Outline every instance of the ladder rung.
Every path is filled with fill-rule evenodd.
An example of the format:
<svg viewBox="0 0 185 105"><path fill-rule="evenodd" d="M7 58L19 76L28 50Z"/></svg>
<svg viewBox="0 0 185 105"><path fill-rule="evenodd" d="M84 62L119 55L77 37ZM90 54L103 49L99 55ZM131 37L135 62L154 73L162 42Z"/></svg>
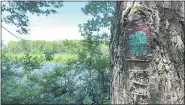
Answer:
<svg viewBox="0 0 185 105"><path fill-rule="evenodd" d="M131 82L141 85L143 85L147 86L148 85L137 81L132 80Z"/></svg>
<svg viewBox="0 0 185 105"><path fill-rule="evenodd" d="M149 104L147 103L138 103L141 104Z"/></svg>
<svg viewBox="0 0 185 105"><path fill-rule="evenodd" d="M147 61L148 62L150 60L146 60L136 59L132 58L134 59L124 59L127 61L142 61L146 62Z"/></svg>
<svg viewBox="0 0 185 105"><path fill-rule="evenodd" d="M143 96L147 96L147 94L142 94L134 93L130 93L133 95L138 95Z"/></svg>
<svg viewBox="0 0 185 105"><path fill-rule="evenodd" d="M134 72L148 72L148 70L129 70L127 71Z"/></svg>

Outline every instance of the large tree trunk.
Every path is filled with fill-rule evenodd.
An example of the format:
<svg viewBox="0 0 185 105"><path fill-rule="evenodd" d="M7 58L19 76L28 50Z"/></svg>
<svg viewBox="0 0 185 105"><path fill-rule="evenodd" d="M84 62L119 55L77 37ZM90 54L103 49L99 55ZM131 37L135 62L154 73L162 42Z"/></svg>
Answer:
<svg viewBox="0 0 185 105"><path fill-rule="evenodd" d="M112 34L110 46L111 66L112 77L111 84L111 90L112 104L140 104L144 103L155 104L183 104L184 100L184 62L185 64L184 55L184 2L145 2L117 2L116 7L116 12L115 17L116 21L112 28L111 32ZM126 56L125 52L126 52L124 41L125 41L125 33L131 23L140 24L146 25L149 29L151 33L152 41L151 49L153 54L152 58L149 62L133 61L125 61ZM143 10L143 13L147 16L137 15L131 11L132 5L142 5L149 10ZM138 71L134 72L134 70L140 70L141 72Z"/></svg>

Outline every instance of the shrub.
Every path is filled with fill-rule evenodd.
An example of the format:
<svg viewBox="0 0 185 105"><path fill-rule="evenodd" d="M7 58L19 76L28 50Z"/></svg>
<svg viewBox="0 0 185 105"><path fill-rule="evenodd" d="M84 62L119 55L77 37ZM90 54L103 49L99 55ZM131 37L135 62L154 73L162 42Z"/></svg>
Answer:
<svg viewBox="0 0 185 105"><path fill-rule="evenodd" d="M46 61L50 61L54 59L54 52L52 51L46 51L44 52L45 58Z"/></svg>
<svg viewBox="0 0 185 105"><path fill-rule="evenodd" d="M21 61L23 65L24 70L31 70L40 68L42 65L42 59L40 59L40 58L36 56L34 57L30 55L28 54L30 53L26 53L21 59Z"/></svg>

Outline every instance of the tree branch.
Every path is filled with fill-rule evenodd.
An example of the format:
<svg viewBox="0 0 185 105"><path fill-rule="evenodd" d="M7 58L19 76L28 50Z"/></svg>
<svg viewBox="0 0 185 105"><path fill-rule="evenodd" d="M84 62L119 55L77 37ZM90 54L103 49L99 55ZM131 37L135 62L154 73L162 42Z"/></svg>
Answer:
<svg viewBox="0 0 185 105"><path fill-rule="evenodd" d="M13 36L19 39L23 39L14 34L6 28L5 27L1 25L1 27L11 34Z"/></svg>

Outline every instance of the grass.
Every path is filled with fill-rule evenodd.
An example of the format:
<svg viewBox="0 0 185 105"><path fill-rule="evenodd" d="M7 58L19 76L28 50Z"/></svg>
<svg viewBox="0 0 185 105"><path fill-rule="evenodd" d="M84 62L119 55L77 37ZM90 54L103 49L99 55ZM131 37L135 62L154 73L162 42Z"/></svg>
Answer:
<svg viewBox="0 0 185 105"><path fill-rule="evenodd" d="M74 59L78 56L75 54L64 53L62 54L55 54L54 56L54 60L51 62L61 62L61 63L65 62L70 59Z"/></svg>
<svg viewBox="0 0 185 105"><path fill-rule="evenodd" d="M64 53L57 53L59 54L54 54L54 59L50 61L43 60L45 61L43 62L52 62L57 63L55 62L59 63L63 63L70 59L74 59L78 56L76 54ZM24 56L24 54L8 54L8 55L12 60L16 58L17 56L18 59ZM38 57L42 57L44 60L44 57L45 59L44 54L30 54L31 56L36 57L37 56Z"/></svg>

